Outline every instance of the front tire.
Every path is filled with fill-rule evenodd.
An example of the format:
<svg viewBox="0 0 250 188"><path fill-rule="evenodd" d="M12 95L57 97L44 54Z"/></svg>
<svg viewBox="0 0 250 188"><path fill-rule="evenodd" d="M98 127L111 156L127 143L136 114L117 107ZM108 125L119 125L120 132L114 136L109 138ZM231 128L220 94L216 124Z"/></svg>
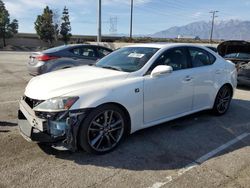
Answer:
<svg viewBox="0 0 250 188"><path fill-rule="evenodd" d="M224 86L219 89L221 90L219 90L214 103L213 110L214 114L217 115L222 115L226 113L229 108L232 97L232 90L229 86L225 85Z"/></svg>
<svg viewBox="0 0 250 188"><path fill-rule="evenodd" d="M125 114L118 106L110 104L106 104L108 105L103 105L93 110L82 123L79 134L79 141L81 148L90 153L99 154L103 154L111 151L117 147L123 139L127 131L126 118Z"/></svg>

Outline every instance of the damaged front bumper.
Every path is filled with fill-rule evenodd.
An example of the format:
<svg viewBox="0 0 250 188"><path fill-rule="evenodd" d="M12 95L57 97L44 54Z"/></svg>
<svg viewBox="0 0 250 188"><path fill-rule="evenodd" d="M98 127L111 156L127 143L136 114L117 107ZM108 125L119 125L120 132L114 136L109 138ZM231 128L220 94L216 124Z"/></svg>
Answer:
<svg viewBox="0 0 250 188"><path fill-rule="evenodd" d="M27 140L36 142L41 143L41 142L46 143L51 143L52 146L67 149L73 151L77 151L77 137L79 128L81 123L86 116L90 109L78 110L71 110L60 112L55 113L43 112L35 112L22 98L19 102L20 108L18 112L18 123L21 135Z"/></svg>

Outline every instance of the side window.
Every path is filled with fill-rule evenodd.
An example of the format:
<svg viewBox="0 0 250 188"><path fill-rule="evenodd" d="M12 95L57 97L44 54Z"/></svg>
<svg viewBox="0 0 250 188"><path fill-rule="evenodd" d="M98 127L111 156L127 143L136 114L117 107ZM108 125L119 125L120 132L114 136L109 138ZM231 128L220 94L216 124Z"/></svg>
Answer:
<svg viewBox="0 0 250 188"><path fill-rule="evenodd" d="M98 47L97 49L99 54L100 59L101 58L107 55L112 52L113 51L111 51L107 49Z"/></svg>
<svg viewBox="0 0 250 188"><path fill-rule="evenodd" d="M71 50L72 53L78 56L89 57L96 57L94 49L89 47L77 47L79 48L75 48Z"/></svg>
<svg viewBox="0 0 250 188"><path fill-rule="evenodd" d="M168 50L161 55L151 67L149 71L147 72L151 72L156 66L161 65L168 65L172 67L174 71L188 68L188 62L186 54L186 52L185 48L174 48L176 49L172 49Z"/></svg>
<svg viewBox="0 0 250 188"><path fill-rule="evenodd" d="M70 52L76 55L80 56L81 52L81 49L79 48L73 48L75 49L71 49Z"/></svg>
<svg viewBox="0 0 250 188"><path fill-rule="evenodd" d="M214 56L211 54L202 49L198 48L189 48L189 52L191 57L192 65L194 67L199 67L213 64L215 61L216 60Z"/></svg>
<svg viewBox="0 0 250 188"><path fill-rule="evenodd" d="M209 55L210 60L210 64L212 64L216 61L216 57L210 53L208 53Z"/></svg>

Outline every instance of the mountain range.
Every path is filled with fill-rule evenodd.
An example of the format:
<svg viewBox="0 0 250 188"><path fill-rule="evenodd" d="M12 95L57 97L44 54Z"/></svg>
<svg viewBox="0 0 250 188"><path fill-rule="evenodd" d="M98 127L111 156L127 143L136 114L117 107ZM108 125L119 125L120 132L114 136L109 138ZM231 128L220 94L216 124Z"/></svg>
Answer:
<svg viewBox="0 0 250 188"><path fill-rule="evenodd" d="M177 38L178 36L183 38L187 37L188 38L193 38L198 37L201 39L209 39L210 35L211 27L211 22L200 21L198 22L194 22L184 26L177 26L161 31L155 33L150 35L150 37L157 38ZM230 20L226 21L219 21L215 22L214 26L213 39L234 40L250 40L250 21Z"/></svg>

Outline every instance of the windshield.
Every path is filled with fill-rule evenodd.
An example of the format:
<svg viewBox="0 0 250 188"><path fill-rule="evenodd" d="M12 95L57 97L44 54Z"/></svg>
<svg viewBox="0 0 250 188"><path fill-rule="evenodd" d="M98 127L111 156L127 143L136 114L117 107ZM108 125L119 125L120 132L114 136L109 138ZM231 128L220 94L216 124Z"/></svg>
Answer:
<svg viewBox="0 0 250 188"><path fill-rule="evenodd" d="M95 64L98 68L99 67L111 69L128 72L133 72L138 70L142 68L148 61L158 50L158 48L138 47L126 47L118 50L105 57Z"/></svg>

